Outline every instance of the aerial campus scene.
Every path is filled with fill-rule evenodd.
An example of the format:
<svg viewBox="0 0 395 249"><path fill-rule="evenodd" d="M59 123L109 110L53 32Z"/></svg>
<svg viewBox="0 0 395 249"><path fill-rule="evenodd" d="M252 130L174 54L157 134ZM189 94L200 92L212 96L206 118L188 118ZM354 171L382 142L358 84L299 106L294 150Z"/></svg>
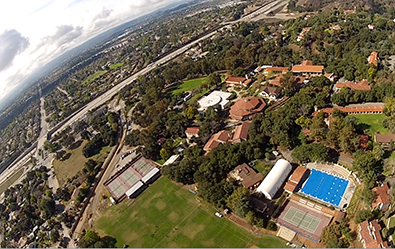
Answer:
<svg viewBox="0 0 395 249"><path fill-rule="evenodd" d="M395 0L128 0L120 1L62 0L22 0L3 3L0 14L0 247L5 248L171 248L325 248L393 248L395 236Z"/></svg>

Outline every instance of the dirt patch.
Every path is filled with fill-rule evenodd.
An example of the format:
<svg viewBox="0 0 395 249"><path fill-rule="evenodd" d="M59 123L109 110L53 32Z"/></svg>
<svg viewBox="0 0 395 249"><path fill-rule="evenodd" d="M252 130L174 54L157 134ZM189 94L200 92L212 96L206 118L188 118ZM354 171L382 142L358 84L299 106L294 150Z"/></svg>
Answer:
<svg viewBox="0 0 395 249"><path fill-rule="evenodd" d="M205 225L201 224L197 225L192 223L192 224L187 225L182 231L182 234L189 238L189 239L193 240L199 233L205 229ZM211 247L215 245L215 244L213 245L209 245L206 247Z"/></svg>
<svg viewBox="0 0 395 249"><path fill-rule="evenodd" d="M211 238L211 239L203 241L202 240L202 245L206 247L215 247L215 242L213 238Z"/></svg>
<svg viewBox="0 0 395 249"><path fill-rule="evenodd" d="M175 222L179 220L179 216L178 213L177 213L173 211L167 216L167 218L168 220L174 223Z"/></svg>
<svg viewBox="0 0 395 249"><path fill-rule="evenodd" d="M161 211L165 209L167 205L165 204L167 203L160 199L156 202L155 207L160 211Z"/></svg>

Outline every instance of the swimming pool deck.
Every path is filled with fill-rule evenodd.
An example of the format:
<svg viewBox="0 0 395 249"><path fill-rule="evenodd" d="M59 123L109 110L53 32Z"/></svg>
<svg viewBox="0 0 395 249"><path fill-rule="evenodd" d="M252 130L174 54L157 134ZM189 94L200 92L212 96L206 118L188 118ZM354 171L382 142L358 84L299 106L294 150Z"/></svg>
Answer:
<svg viewBox="0 0 395 249"><path fill-rule="evenodd" d="M346 208L349 204L351 200L355 190L357 183L354 178L353 176L352 178L351 172L339 165L334 164L316 163L308 163L305 168L311 169L315 169L340 177L347 179L349 183L340 202L338 207L342 210Z"/></svg>

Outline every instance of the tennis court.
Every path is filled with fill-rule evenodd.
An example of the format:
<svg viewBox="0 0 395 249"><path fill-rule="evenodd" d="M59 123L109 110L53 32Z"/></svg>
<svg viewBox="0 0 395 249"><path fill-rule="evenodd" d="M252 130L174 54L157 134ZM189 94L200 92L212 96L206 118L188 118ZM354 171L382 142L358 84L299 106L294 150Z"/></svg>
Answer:
<svg viewBox="0 0 395 249"><path fill-rule="evenodd" d="M125 193L133 187L145 176L155 168L155 165L150 161L140 156L135 160L126 165L122 170L114 175L106 182L104 184L114 199L118 201L125 197Z"/></svg>
<svg viewBox="0 0 395 249"><path fill-rule="evenodd" d="M292 207L287 211L287 212L283 218L286 221L311 233L315 232L321 220L321 219L312 216L307 213Z"/></svg>
<svg viewBox="0 0 395 249"><path fill-rule="evenodd" d="M310 201L303 199L307 202L305 204L292 199L288 199L283 205L282 210L277 220L280 225L287 228L292 231L315 242L319 243L322 231L326 226L328 226L333 216L329 214L324 213L322 209L320 211L317 205L310 205Z"/></svg>
<svg viewBox="0 0 395 249"><path fill-rule="evenodd" d="M312 169L309 177L300 192L301 192L309 196L314 197L320 200L331 204L337 206L339 206L345 191L348 185L349 181L345 179L323 172L318 170Z"/></svg>

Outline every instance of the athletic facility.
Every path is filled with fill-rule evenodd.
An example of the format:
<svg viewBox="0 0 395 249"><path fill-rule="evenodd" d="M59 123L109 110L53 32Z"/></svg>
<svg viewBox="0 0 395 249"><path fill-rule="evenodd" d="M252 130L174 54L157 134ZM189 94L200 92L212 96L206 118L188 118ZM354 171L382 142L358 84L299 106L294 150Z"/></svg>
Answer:
<svg viewBox="0 0 395 249"><path fill-rule="evenodd" d="M152 162L140 156L138 156L126 165L118 172L105 182L104 185L110 193L114 199L114 200L118 202L123 200L126 196L131 197L145 186L144 184L147 184L159 174L159 171Z"/></svg>
<svg viewBox="0 0 395 249"><path fill-rule="evenodd" d="M319 243L321 234L324 227L328 225L332 219L335 212L323 206L313 203L305 199L292 195L291 198L286 201L282 208L282 212L276 221L282 226L302 236Z"/></svg>
<svg viewBox="0 0 395 249"><path fill-rule="evenodd" d="M316 198L324 202L337 206L339 206L349 182L348 180L326 173L312 168L311 173L306 182L300 191L302 193L310 197Z"/></svg>

